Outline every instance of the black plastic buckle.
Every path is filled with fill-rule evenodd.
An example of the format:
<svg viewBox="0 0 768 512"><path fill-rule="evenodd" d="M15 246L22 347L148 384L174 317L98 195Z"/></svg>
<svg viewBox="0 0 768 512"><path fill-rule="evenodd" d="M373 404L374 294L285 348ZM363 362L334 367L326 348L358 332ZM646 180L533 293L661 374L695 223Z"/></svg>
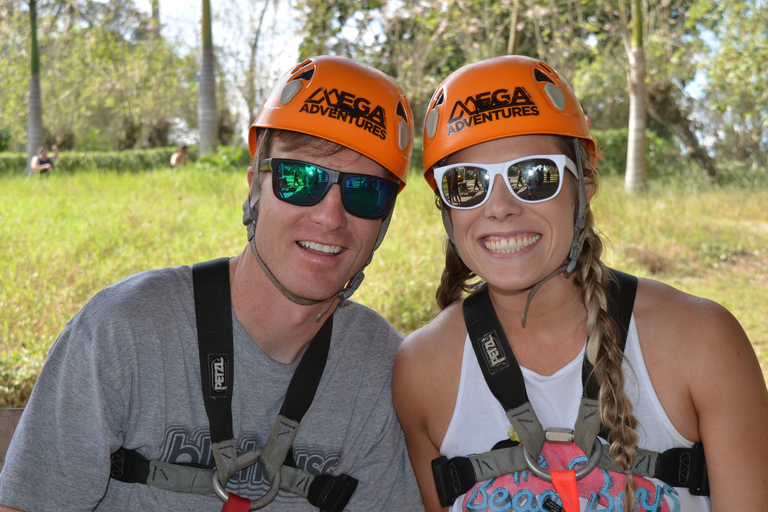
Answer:
<svg viewBox="0 0 768 512"><path fill-rule="evenodd" d="M697 443L691 448L692 454L692 461L690 482L688 487L691 494L698 496L709 496L710 492L706 462L702 443Z"/></svg>
<svg viewBox="0 0 768 512"><path fill-rule="evenodd" d="M458 497L466 493L475 485L476 481L474 471L471 460L466 457L456 457L449 459L444 456L432 460L432 468L440 503L442 507L448 507L452 505Z"/></svg>
<svg viewBox="0 0 768 512"><path fill-rule="evenodd" d="M310 485L307 498L310 503L319 508L321 512L342 512L356 489L359 480L345 474L336 476L327 474L322 474L315 477Z"/></svg>
<svg viewBox="0 0 768 512"><path fill-rule="evenodd" d="M657 459L656 468L654 473L655 477L674 487L686 487L692 495L703 496L709 496L710 492L704 451L701 444L697 443L692 448L674 448L661 453Z"/></svg>
<svg viewBox="0 0 768 512"><path fill-rule="evenodd" d="M139 483L146 484L149 476L149 470L150 462L136 451L121 448L111 455L110 478L127 483Z"/></svg>

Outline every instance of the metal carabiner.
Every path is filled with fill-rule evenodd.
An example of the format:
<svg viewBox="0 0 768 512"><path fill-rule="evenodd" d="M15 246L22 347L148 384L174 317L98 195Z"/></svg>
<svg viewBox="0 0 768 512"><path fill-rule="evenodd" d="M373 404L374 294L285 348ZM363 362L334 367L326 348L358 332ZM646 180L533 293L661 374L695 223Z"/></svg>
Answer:
<svg viewBox="0 0 768 512"><path fill-rule="evenodd" d="M603 446L599 438L595 438L594 448L592 454L585 465L576 470L576 480L579 480L587 475L597 467L602 455ZM550 482L552 481L549 471L542 469L534 459L531 453L523 445L523 455L526 463L530 471L538 477Z"/></svg>
<svg viewBox="0 0 768 512"><path fill-rule="evenodd" d="M270 488L266 494L257 500L251 500L251 504L249 510L256 510L262 508L274 500L279 491L281 483L281 474L279 470L271 483ZM240 471L258 462L261 450L253 450L237 456L237 471ZM214 490L220 499L225 503L229 501L229 496L221 482L218 476L218 469L215 469L212 475L212 482Z"/></svg>

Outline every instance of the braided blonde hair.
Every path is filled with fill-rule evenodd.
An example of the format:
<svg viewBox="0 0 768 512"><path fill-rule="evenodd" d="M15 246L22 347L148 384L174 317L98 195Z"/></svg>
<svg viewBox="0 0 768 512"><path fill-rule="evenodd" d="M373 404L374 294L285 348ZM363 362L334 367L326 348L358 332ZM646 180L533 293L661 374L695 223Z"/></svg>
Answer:
<svg viewBox="0 0 768 512"><path fill-rule="evenodd" d="M622 369L623 354L617 343L619 327L616 321L608 312L610 298L608 287L611 277L607 267L601 260L604 248L603 242L596 230L592 211L588 205L585 212L586 223L581 235L582 249L573 277L575 283L581 290L587 313L587 330L589 335L586 350L587 359L594 365L593 375L600 386L599 402L602 422L610 429L609 439L611 456L625 471L623 507L627 512L634 509L636 485L631 469L635 461L638 436L636 431L637 421L633 414L633 405L624 390L624 375ZM436 298L441 310L461 298L464 293L474 293L482 283L461 259L452 241L446 240L445 248L446 260ZM594 155L590 154L584 144L579 144L585 179L594 182L597 187L594 163ZM564 154L574 158L571 139L559 137ZM570 180L572 193L578 198L575 180Z"/></svg>

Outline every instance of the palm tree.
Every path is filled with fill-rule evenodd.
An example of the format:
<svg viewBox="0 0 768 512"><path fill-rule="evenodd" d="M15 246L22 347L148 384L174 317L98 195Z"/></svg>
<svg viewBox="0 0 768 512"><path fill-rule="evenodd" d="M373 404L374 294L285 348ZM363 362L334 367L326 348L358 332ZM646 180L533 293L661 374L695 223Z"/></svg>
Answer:
<svg viewBox="0 0 768 512"><path fill-rule="evenodd" d="M626 173L625 178L625 189L629 192L635 194L644 193L646 186L646 160L645 156L646 138L645 130L646 126L645 95L645 58L643 44L642 0L632 0L632 33L631 44L627 47L630 67L629 68L629 97L630 103Z"/></svg>
<svg viewBox="0 0 768 512"><path fill-rule="evenodd" d="M212 40L210 0L203 0L201 72L198 99L198 121L200 136L200 145L199 150L200 156L215 152L216 148L216 136L218 131L216 107L215 80L215 64Z"/></svg>
<svg viewBox="0 0 768 512"><path fill-rule="evenodd" d="M27 173L32 174L30 163L32 158L42 144L43 137L41 99L41 95L39 73L39 57L37 35L36 0L29 0L29 4L31 27L31 70L29 87L30 93L28 127L28 139L27 150L28 154L27 167Z"/></svg>

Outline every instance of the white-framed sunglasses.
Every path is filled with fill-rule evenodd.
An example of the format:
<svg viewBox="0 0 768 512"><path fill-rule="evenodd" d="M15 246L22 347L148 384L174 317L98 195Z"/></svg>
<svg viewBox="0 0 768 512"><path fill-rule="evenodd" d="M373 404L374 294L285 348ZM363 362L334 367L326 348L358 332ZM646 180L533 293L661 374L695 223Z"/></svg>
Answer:
<svg viewBox="0 0 768 512"><path fill-rule="evenodd" d="M526 203L537 203L547 201L557 196L561 189L564 178L563 172L566 168L578 177L576 167L572 160L563 154L556 155L532 155L506 162L488 164L474 163L460 163L434 168L434 178L443 201L454 209L469 209L481 206L491 194L495 176L499 174L503 177L509 191L519 200Z"/></svg>

